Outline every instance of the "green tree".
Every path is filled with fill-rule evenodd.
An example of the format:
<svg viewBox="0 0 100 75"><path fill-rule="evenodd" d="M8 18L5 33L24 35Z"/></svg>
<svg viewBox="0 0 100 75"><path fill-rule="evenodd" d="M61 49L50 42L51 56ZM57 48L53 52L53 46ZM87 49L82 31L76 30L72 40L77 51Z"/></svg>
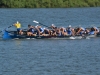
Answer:
<svg viewBox="0 0 100 75"><path fill-rule="evenodd" d="M62 7L95 7L93 6L97 7L95 6L100 6L100 0L0 0L0 7L13 8L51 8L49 7L54 8L59 7L57 8Z"/></svg>

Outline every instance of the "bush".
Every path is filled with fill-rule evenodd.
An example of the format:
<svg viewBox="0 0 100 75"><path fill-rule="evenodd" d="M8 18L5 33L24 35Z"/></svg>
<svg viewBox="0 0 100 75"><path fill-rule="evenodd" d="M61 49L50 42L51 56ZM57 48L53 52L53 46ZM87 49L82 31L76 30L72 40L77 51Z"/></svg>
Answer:
<svg viewBox="0 0 100 75"><path fill-rule="evenodd" d="M54 8L67 7L65 8L70 7L93 7L100 6L100 0L0 0L0 7L13 8Z"/></svg>

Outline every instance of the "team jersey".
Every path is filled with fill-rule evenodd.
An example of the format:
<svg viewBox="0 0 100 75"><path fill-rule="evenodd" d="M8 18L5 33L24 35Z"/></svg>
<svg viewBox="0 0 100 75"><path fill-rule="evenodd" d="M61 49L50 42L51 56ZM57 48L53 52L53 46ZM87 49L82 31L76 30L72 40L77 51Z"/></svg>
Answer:
<svg viewBox="0 0 100 75"><path fill-rule="evenodd" d="M72 32L71 28L68 28L67 32L70 36L72 33Z"/></svg>
<svg viewBox="0 0 100 75"><path fill-rule="evenodd" d="M15 24L16 28L21 28L21 24L19 23L17 23Z"/></svg>
<svg viewBox="0 0 100 75"><path fill-rule="evenodd" d="M36 31L32 28L31 28L27 31L30 32L34 33Z"/></svg>
<svg viewBox="0 0 100 75"><path fill-rule="evenodd" d="M44 29L43 28L39 28L40 32L44 32Z"/></svg>
<svg viewBox="0 0 100 75"><path fill-rule="evenodd" d="M95 31L91 31L90 33L89 31L89 35L94 35L95 33Z"/></svg>

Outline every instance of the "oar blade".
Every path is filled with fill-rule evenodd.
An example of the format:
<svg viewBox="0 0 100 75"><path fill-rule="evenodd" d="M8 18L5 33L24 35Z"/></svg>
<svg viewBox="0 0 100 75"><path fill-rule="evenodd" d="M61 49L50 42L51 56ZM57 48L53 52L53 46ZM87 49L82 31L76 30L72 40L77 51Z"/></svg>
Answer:
<svg viewBox="0 0 100 75"><path fill-rule="evenodd" d="M36 23L40 23L38 21L35 20L32 22Z"/></svg>

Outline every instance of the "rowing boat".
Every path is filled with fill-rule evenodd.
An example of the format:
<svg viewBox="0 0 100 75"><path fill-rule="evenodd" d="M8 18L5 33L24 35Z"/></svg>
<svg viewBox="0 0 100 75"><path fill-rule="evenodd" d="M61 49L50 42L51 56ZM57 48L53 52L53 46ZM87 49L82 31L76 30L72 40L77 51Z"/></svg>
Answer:
<svg viewBox="0 0 100 75"><path fill-rule="evenodd" d="M2 38L5 39L85 39L93 37L97 37L97 35L88 35L82 36L81 35L73 36L69 35L65 36L27 36L26 32L28 31L24 31L24 35L19 35L18 36L17 31L4 31L3 34ZM99 37L100 35L100 34L98 34Z"/></svg>
<svg viewBox="0 0 100 75"><path fill-rule="evenodd" d="M87 39L95 37L100 37L100 32L96 35L90 35L86 33L83 35L77 35L73 36L69 35L65 36L54 36L50 35L44 36L43 35L37 36L39 35L33 36L27 36L27 29L26 32L23 28L23 32L24 34L23 35L19 35L18 36L17 31L7 31L7 29L15 25L10 25L12 26L9 26L3 30L3 33L2 38L5 39L85 39L89 38ZM50 27L39 22L35 20L33 22L42 26L44 26L50 28ZM75 29L75 32L77 32L77 28L73 28ZM90 32L91 28L90 28L85 28L88 29ZM98 27L99 29L100 31L100 27ZM0 33L2 32L1 30Z"/></svg>

